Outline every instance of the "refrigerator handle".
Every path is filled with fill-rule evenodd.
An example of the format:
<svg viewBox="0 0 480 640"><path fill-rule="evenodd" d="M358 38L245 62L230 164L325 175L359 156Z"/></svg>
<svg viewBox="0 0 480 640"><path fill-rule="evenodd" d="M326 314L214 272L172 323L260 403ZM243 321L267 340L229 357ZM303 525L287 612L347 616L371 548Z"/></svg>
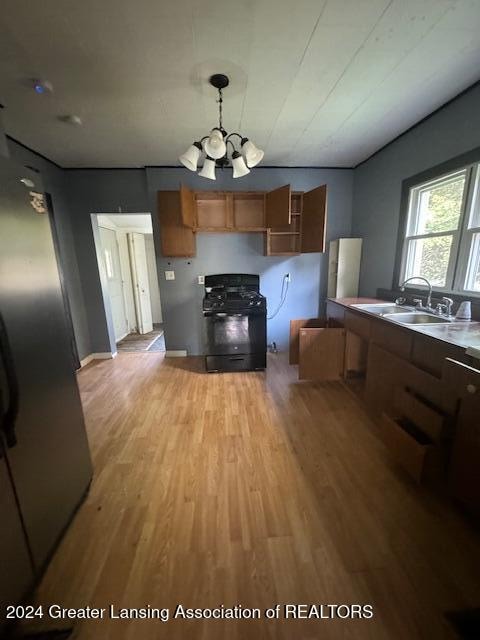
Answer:
<svg viewBox="0 0 480 640"><path fill-rule="evenodd" d="M15 430L15 425L19 407L19 388L14 365L12 353L4 320L0 312L0 356L3 366L8 387L8 403L4 412L2 413L0 427L4 434L7 446L11 448L17 444L17 440Z"/></svg>

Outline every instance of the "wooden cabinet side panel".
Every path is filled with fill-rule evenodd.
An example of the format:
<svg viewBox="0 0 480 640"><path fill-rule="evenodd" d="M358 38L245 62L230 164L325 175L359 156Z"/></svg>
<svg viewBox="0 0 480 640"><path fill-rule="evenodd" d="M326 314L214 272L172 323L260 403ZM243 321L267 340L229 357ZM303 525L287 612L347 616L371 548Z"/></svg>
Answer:
<svg viewBox="0 0 480 640"><path fill-rule="evenodd" d="M179 191L158 191L157 196L158 215L160 226L162 255L168 257L191 257L195 255L196 250L195 235L193 230L183 225L181 212L180 195Z"/></svg>
<svg viewBox="0 0 480 640"><path fill-rule="evenodd" d="M299 379L322 381L338 380L343 378L345 349L345 331L341 329L319 328L301 328L299 334Z"/></svg>
<svg viewBox="0 0 480 640"><path fill-rule="evenodd" d="M180 185L180 197L181 219L183 225L191 229L194 229L196 225L196 210L194 196L194 192L183 185Z"/></svg>
<svg viewBox="0 0 480 640"><path fill-rule="evenodd" d="M324 252L325 248L327 213L327 186L323 185L313 190L304 194L303 199L302 224L301 249L301 253L320 252Z"/></svg>
<svg viewBox="0 0 480 640"><path fill-rule="evenodd" d="M283 227L291 224L291 190L290 185L286 185L275 190L265 194L265 219L267 228Z"/></svg>

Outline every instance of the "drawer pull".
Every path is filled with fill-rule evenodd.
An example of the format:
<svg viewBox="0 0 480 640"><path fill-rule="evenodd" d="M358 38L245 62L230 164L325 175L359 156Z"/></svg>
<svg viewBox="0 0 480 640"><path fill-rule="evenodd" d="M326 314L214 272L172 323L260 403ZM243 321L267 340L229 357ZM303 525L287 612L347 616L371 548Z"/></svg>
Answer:
<svg viewBox="0 0 480 640"><path fill-rule="evenodd" d="M477 392L477 388L476 385L472 384L467 384L466 389L469 394L474 394Z"/></svg>

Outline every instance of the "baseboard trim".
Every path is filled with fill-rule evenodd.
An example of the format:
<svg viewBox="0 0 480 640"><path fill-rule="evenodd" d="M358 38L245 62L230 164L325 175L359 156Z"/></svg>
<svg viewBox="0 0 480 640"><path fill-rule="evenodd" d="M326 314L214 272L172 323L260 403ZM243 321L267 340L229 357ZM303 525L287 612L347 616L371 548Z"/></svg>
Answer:
<svg viewBox="0 0 480 640"><path fill-rule="evenodd" d="M187 355L187 351L185 350L167 350L165 353L165 357L186 357Z"/></svg>
<svg viewBox="0 0 480 640"><path fill-rule="evenodd" d="M92 353L90 354L80 361L80 368L82 368L89 364L92 360L99 359L111 359L117 357L117 352L111 353L113 352L100 352L96 353Z"/></svg>

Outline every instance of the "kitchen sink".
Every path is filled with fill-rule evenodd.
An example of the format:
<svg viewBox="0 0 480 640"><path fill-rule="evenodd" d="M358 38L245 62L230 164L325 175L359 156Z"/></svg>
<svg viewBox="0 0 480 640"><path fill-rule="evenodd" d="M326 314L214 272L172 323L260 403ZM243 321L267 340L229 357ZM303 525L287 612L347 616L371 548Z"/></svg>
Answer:
<svg viewBox="0 0 480 640"><path fill-rule="evenodd" d="M408 307L398 305L394 303L390 304L382 303L384 304L353 304L352 307L357 308L364 311L378 315L400 314L405 314L406 311L410 311Z"/></svg>
<svg viewBox="0 0 480 640"><path fill-rule="evenodd" d="M410 313L404 313L402 314L398 313L390 319L401 324L447 324L452 321L444 317L436 316L431 314L419 312L412 312Z"/></svg>

